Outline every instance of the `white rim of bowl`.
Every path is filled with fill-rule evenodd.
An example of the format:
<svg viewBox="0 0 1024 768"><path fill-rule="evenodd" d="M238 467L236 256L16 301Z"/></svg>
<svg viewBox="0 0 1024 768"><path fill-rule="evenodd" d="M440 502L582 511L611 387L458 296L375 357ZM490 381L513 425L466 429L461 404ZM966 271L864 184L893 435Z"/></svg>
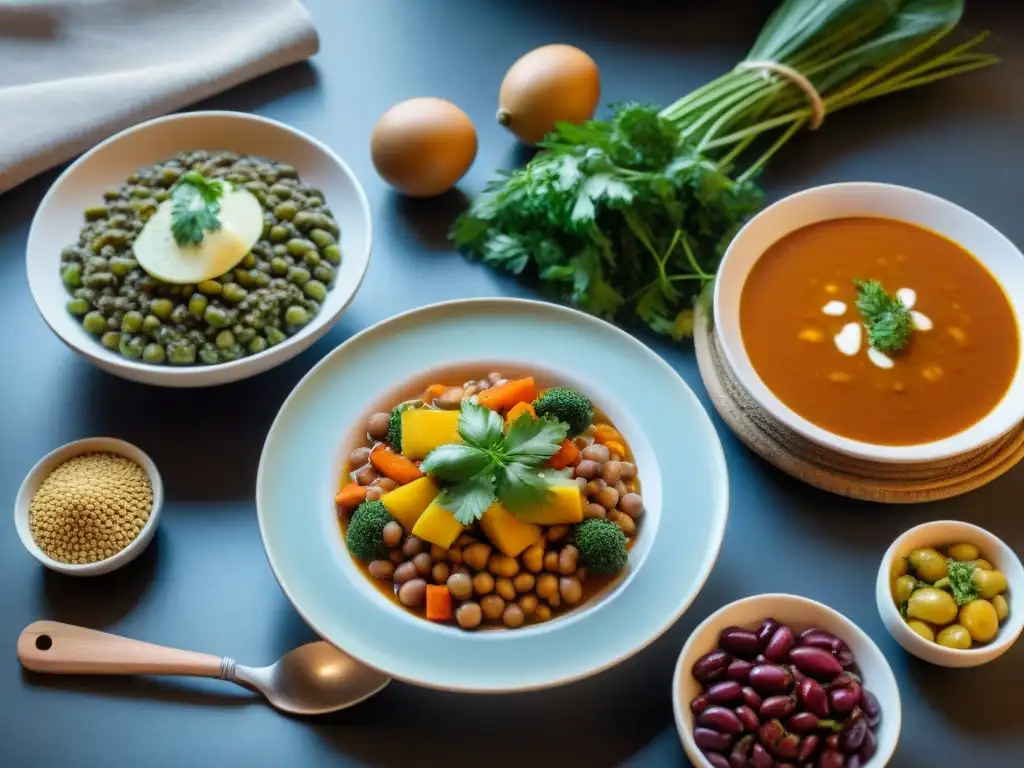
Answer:
<svg viewBox="0 0 1024 768"><path fill-rule="evenodd" d="M919 524L901 534L890 546L883 557L876 581L876 596L880 597L883 593L890 599L884 600L878 599L879 609L906 627L911 644L925 652L935 650L964 658L975 658L990 654L995 649L1007 649L1015 643L1024 627L1024 615L1016 615L1013 625L1000 626L995 638L987 644L967 649L952 648L928 641L910 629L892 601L889 574L891 565L904 541L912 535L940 525L953 525L964 528L980 538L989 538L1003 545L1018 568L1024 572L1024 566L1012 548L992 533L974 524L956 520L939 520ZM1016 627L1011 631L1003 632L1012 627ZM1008 590L1013 586L1008 581Z"/></svg>
<svg viewBox="0 0 1024 768"><path fill-rule="evenodd" d="M102 575L95 572L102 567L102 573L109 573L130 563L151 541L151 532L157 525L164 499L162 478L156 465L148 454L136 445L118 438L98 436L76 440L53 449L35 463L24 478L15 497L14 512L15 525L25 549L39 562L52 570L69 575L81 576ZM23 534L17 521L21 517L20 510L24 508L26 517L33 493L29 493L30 480L45 466L64 454L63 461L55 463L50 472L71 458L90 453L113 453L137 463L145 470L151 484L153 499L150 515L143 527L130 543L110 557L88 564L69 564L52 559L41 550L32 537L30 530ZM138 453L137 457L128 453Z"/></svg>
<svg viewBox="0 0 1024 768"><path fill-rule="evenodd" d="M1019 404L1016 417L1004 429L991 426L980 432L970 445L952 452L945 446L958 436L983 424L1004 401L1018 374L1012 379L1003 396L984 417L962 430L941 440L909 445L891 445L875 444L848 438L816 425L793 410L773 393L750 362L749 367L753 372L759 386L749 387L742 381L744 391L775 419L811 442L849 456L874 462L898 464L934 461L969 452L990 444L1006 434L1024 419L1024 398ZM815 186L789 195L765 208L748 221L733 238L719 266L718 275L722 272L736 243L754 223L772 214L780 207L807 197L842 188L857 188L918 196L932 204L946 207L970 219L1015 250L1016 246L995 227L973 212L942 197L911 187L880 182L852 181ZM970 253L985 268L1003 291L1017 324L1019 346L1018 363L1024 358L1024 326L1012 300L1000 281L975 254ZM720 344L727 362L734 372L743 367L739 362L748 356L745 350L736 350L724 342ZM720 312L722 281L716 278L713 294L713 316L716 327L722 325Z"/></svg>
<svg viewBox="0 0 1024 768"><path fill-rule="evenodd" d="M555 682L498 689L485 689L427 684L417 679L381 669L356 656L357 661L381 673L412 685L457 693L500 694L545 690L593 677L631 658L653 643L678 621L701 592L719 556L724 540L729 510L729 481L724 449L709 414L685 380L662 358L645 344L623 330L600 318L552 302L508 297L477 297L442 301L407 310L382 320L357 333L332 349L297 382L279 409L265 439L257 472L256 493L257 520L264 551L276 581L294 609L317 635L326 640L327 636L297 603L282 579L268 545L261 504L265 450L274 433L281 415L303 385L340 350L388 323L414 315L456 305L489 304L533 305L581 318L627 338L640 347L656 364L681 381L687 392L704 415L704 425L711 437L716 462L721 468L718 492L721 500L717 523L711 531L713 545L708 551L693 583L693 593L670 615L661 623L644 643L586 672L560 679Z"/></svg>
<svg viewBox="0 0 1024 768"><path fill-rule="evenodd" d="M366 231L367 247L367 268L362 271L349 296L332 317L324 317L324 325L316 325L312 322L304 328L329 330L337 321L358 293L367 273L372 252L373 235L371 208L362 185L350 166L327 145L309 134L273 119L247 113L225 110L207 110L166 115L142 122L121 131L102 141L83 154L66 168L50 186L33 215L26 247L26 269L30 290L36 310L53 333L72 349L82 354L95 364L113 364L127 369L149 372L159 370L162 375L174 378L186 378L198 371L232 371L253 360L264 358L278 352L303 335L302 331L259 353L242 357L237 360L209 365L194 365L178 367L154 365L122 357L112 360L97 353L92 344L81 344L61 333L50 321L40 302L27 265L34 233L40 225L39 213L48 203L62 182L95 154L126 137L163 123L214 118L260 123L290 134L313 145L339 166L351 182L358 199Z"/></svg>

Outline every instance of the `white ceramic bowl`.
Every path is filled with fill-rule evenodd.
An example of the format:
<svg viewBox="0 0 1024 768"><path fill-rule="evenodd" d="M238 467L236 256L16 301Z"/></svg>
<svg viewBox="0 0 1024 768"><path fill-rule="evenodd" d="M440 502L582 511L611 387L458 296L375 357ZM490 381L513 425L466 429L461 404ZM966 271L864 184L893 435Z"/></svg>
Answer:
<svg viewBox="0 0 1024 768"><path fill-rule="evenodd" d="M989 662L1001 656L1014 644L1024 628L1024 568L1015 552L1000 539L982 528L965 522L953 521L935 521L922 524L907 531L890 546L882 560L876 580L876 602L881 619L894 638L905 650L921 659L940 666L958 668L975 667ZM925 640L910 629L898 611L891 594L890 577L892 563L898 558L906 557L912 550L922 547L939 548L961 542L970 543L978 547L982 557L1007 576L1008 588L1005 596L1009 604L1009 615L993 642L965 650L947 648Z"/></svg>
<svg viewBox="0 0 1024 768"><path fill-rule="evenodd" d="M63 445L46 455L32 468L19 488L14 507L14 516L17 532L25 548L41 563L52 570L74 576L95 576L113 571L129 563L139 556L151 541L156 531L163 501L163 485L157 467L146 453L128 442L108 437L94 437L80 440ZM114 453L135 461L146 471L152 487L153 503L149 518L137 536L123 549L109 558L91 564L67 564L50 558L35 544L29 526L29 506L34 495L47 476L62 463L76 456L95 452Z"/></svg>
<svg viewBox="0 0 1024 768"><path fill-rule="evenodd" d="M881 720L875 732L877 747L875 755L863 764L863 768L879 768L886 765L895 751L901 727L901 701L895 677L882 652L866 633L845 616L825 605L809 599L789 594L764 594L741 599L725 606L711 615L694 630L684 646L676 664L672 686L672 700L676 726L687 756L696 768L714 768L693 741L694 718L689 703L701 693L701 686L690 672L694 663L717 646L719 634L725 627L735 626L756 629L763 620L770 617L790 626L796 632L813 627L820 627L845 641L853 653L865 687L877 697L881 710Z"/></svg>
<svg viewBox="0 0 1024 768"><path fill-rule="evenodd" d="M1024 256L1007 238L978 216L948 201L924 192L894 185L858 182L820 186L790 196L761 211L733 239L721 264L714 290L714 322L726 359L743 387L773 418L813 442L839 452L870 461L902 463L934 461L971 451L994 441L1024 419L1024 366L1020 366L1005 395L992 411L974 425L948 438L923 444L900 446L882 446L842 437L810 422L785 405L761 380L744 347L740 325L740 299L744 284L754 264L771 245L790 232L820 221L855 216L870 216L902 220L937 232L961 245L983 263L1001 284L1017 318L1019 336L1024 336L1020 323L1024 313Z"/></svg>
<svg viewBox="0 0 1024 768"><path fill-rule="evenodd" d="M331 149L312 137L276 121L247 114L231 112L192 112L167 116L139 124L104 141L78 159L61 174L44 197L32 221L27 248L28 279L33 298L47 325L70 347L107 372L142 383L173 387L211 386L247 378L283 363L306 349L334 325L359 288L369 263L372 231L369 206L362 187L350 168ZM102 202L103 191L120 186L131 172L189 149L227 150L270 158L295 165L303 182L322 190L341 230L342 263L337 271L337 280L317 316L297 334L259 354L216 365L178 367L151 364L128 359L108 349L84 331L79 321L66 311L67 294L59 272L61 249L77 241L85 207Z"/></svg>

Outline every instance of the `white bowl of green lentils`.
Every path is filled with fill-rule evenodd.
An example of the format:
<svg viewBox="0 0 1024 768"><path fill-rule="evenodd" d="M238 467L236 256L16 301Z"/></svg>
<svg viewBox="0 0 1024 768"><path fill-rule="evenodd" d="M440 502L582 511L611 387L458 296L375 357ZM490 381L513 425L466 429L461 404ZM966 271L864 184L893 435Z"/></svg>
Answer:
<svg viewBox="0 0 1024 768"><path fill-rule="evenodd" d="M67 168L48 190L33 219L26 250L29 285L43 319L62 341L106 372L147 384L175 387L212 386L247 378L276 366L303 351L332 327L358 291L369 263L372 234L371 217L365 193L350 168L323 143L280 122L235 112L195 112L164 117L134 126L101 143ZM150 275L140 265L133 250L135 239L184 174L192 171L246 189L258 199L263 215L263 232L242 261L221 275L191 285L167 283Z"/></svg>

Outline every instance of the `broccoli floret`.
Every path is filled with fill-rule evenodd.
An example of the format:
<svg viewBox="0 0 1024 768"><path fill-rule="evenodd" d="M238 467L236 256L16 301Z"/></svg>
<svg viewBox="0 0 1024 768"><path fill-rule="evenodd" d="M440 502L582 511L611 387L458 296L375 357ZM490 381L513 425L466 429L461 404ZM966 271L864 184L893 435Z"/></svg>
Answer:
<svg viewBox="0 0 1024 768"><path fill-rule="evenodd" d="M626 537L622 530L612 522L602 518L591 518L577 526L575 538L582 562L591 571L602 573L611 573L619 570L628 562L628 553L626 547Z"/></svg>
<svg viewBox="0 0 1024 768"><path fill-rule="evenodd" d="M569 425L568 436L575 436L582 432L591 424L595 410L590 400L576 390L566 387L556 387L544 391L541 395L533 404L534 409L538 417L549 416Z"/></svg>
<svg viewBox="0 0 1024 768"><path fill-rule="evenodd" d="M401 414L404 409L399 406L392 409L390 413L389 426L386 438L387 443L397 452L401 452L402 429Z"/></svg>
<svg viewBox="0 0 1024 768"><path fill-rule="evenodd" d="M359 559L368 560L375 559L381 552L383 548L383 528L393 519L381 502L377 501L365 501L357 507L353 514L349 523L346 535L346 543L351 554Z"/></svg>

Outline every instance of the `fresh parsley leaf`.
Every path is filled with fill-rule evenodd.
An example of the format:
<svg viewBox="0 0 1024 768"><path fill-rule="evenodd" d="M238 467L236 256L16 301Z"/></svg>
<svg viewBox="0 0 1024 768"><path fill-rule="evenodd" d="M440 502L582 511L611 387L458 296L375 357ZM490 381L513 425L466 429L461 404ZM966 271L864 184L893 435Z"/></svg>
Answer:
<svg viewBox="0 0 1024 768"><path fill-rule="evenodd" d="M458 432L466 444L482 449L488 450L500 444L504 437L503 426L503 420L497 412L463 399L461 406L460 417L458 421Z"/></svg>
<svg viewBox="0 0 1024 768"><path fill-rule="evenodd" d="M880 352L897 352L905 347L910 341L914 326L912 317L908 309L898 297L887 293L881 283L876 280L854 280L854 284L858 291L856 306L863 318L867 333L869 344Z"/></svg>
<svg viewBox="0 0 1024 768"><path fill-rule="evenodd" d="M548 417L536 418L526 412L512 424L504 441L504 452L509 459L534 468L538 467L549 459L558 451L567 434L568 425Z"/></svg>
<svg viewBox="0 0 1024 768"><path fill-rule="evenodd" d="M952 594L957 605L962 606L978 598L979 591L973 580L973 574L977 566L975 562L960 562L950 560L948 564L948 572L947 576Z"/></svg>
<svg viewBox="0 0 1024 768"><path fill-rule="evenodd" d="M481 518L486 511L496 500L494 478L489 474L485 472L467 481L456 483L447 487L442 491L438 502L441 507L450 511L458 522L464 525L468 525Z"/></svg>
<svg viewBox="0 0 1024 768"><path fill-rule="evenodd" d="M492 458L486 451L471 445L456 443L438 446L426 456L421 465L421 470L447 481L457 481L468 480L482 472L492 464Z"/></svg>
<svg viewBox="0 0 1024 768"><path fill-rule="evenodd" d="M496 494L501 501L512 513L523 513L542 504L550 493L550 482L538 473L537 469L518 462L512 462L499 469L496 479Z"/></svg>
<svg viewBox="0 0 1024 768"><path fill-rule="evenodd" d="M224 191L224 182L217 179L210 179L195 171L188 171L180 177L170 191L171 207L171 226L172 236L179 245L198 245L202 240L206 232L212 232L220 229L220 200Z"/></svg>

